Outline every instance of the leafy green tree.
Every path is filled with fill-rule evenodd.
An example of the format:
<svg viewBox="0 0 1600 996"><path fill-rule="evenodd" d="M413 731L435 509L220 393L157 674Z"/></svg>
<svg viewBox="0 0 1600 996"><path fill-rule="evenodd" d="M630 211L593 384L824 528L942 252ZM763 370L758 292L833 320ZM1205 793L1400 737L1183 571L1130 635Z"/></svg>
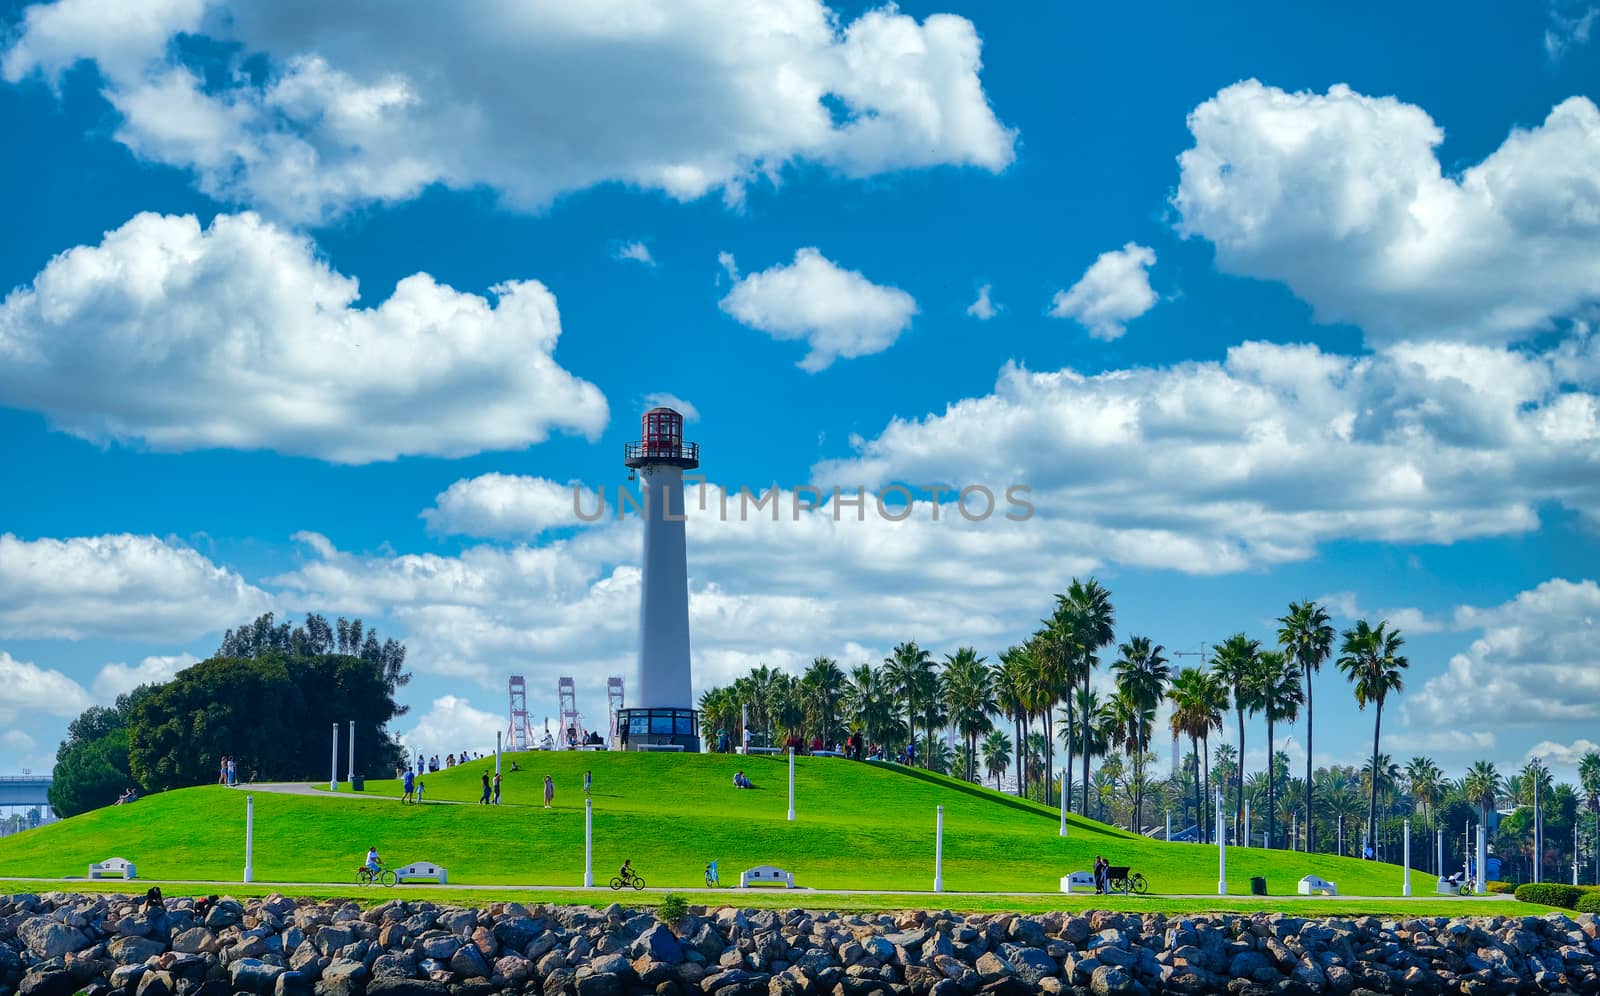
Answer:
<svg viewBox="0 0 1600 996"><path fill-rule="evenodd" d="M131 703L149 693L151 686L142 686L129 694L120 695L112 707L92 706L69 724L67 737L59 746L48 796L51 807L59 816L68 817L109 804L127 788L142 787L131 773L129 764L127 722Z"/></svg>

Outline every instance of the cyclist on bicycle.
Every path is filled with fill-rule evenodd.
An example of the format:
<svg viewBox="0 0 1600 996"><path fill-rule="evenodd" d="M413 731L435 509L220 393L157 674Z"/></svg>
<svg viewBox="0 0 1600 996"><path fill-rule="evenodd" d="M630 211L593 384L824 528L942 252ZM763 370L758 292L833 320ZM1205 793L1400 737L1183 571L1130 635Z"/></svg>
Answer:
<svg viewBox="0 0 1600 996"><path fill-rule="evenodd" d="M381 859L375 846L370 846L366 856L364 866L365 870L371 874L375 875L380 871L382 863Z"/></svg>
<svg viewBox="0 0 1600 996"><path fill-rule="evenodd" d="M631 859L626 859L619 870L618 875L624 885L631 885L635 873L631 867Z"/></svg>

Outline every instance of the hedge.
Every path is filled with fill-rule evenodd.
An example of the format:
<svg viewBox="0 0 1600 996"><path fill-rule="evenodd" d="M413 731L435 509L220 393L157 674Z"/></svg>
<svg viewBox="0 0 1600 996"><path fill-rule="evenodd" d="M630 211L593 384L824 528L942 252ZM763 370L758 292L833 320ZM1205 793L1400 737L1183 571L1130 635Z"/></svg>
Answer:
<svg viewBox="0 0 1600 996"><path fill-rule="evenodd" d="M1514 894L1516 900L1573 910L1576 906L1579 900L1585 896L1586 890L1580 887L1553 883L1519 885Z"/></svg>
<svg viewBox="0 0 1600 996"><path fill-rule="evenodd" d="M1600 890L1591 889L1588 893L1582 896L1576 904L1576 911L1582 913L1600 913Z"/></svg>

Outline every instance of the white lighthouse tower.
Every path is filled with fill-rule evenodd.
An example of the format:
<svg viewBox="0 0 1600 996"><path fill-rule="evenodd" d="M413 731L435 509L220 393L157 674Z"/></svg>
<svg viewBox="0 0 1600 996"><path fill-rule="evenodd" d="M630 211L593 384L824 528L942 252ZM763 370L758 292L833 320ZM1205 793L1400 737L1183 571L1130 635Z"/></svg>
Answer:
<svg viewBox="0 0 1600 996"><path fill-rule="evenodd" d="M636 707L619 711L619 723L626 726L628 748L637 749L647 744L677 744L687 751L700 750L698 715L694 709L690 657L683 472L699 467L698 445L683 441L683 417L672 408L658 407L643 413L641 439L625 446L625 464L639 475L643 497L644 530Z"/></svg>

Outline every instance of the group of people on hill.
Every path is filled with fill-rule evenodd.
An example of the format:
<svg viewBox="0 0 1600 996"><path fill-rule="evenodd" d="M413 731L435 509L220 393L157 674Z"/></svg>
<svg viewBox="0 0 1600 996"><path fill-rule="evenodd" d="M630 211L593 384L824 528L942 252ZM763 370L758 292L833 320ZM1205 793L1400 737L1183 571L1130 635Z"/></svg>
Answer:
<svg viewBox="0 0 1600 996"><path fill-rule="evenodd" d="M123 805L135 801L138 797L136 790L131 786L126 788L124 792L119 795L113 805Z"/></svg>
<svg viewBox="0 0 1600 996"><path fill-rule="evenodd" d="M863 733L851 732L842 744L836 741L826 741L820 736L815 735L808 741L796 734L789 735L780 746L786 752L791 750L798 754L813 754L824 753L839 754L851 760L888 760L888 752L883 746L875 744L869 745ZM734 745L727 730L718 730L715 739L715 753L728 753L733 751ZM913 763L915 758L914 744L908 744L903 757L897 754L894 760ZM744 738L746 750L750 747L750 732L747 728Z"/></svg>
<svg viewBox="0 0 1600 996"><path fill-rule="evenodd" d="M225 756L219 760L219 772L218 785L233 786L237 784L236 760L231 756Z"/></svg>

